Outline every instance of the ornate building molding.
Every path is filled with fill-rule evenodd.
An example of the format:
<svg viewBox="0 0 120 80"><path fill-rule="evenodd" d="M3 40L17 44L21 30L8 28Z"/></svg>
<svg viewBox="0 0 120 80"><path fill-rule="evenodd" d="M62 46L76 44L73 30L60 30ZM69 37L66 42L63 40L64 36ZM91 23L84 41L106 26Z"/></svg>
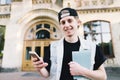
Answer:
<svg viewBox="0 0 120 80"><path fill-rule="evenodd" d="M12 5L6 4L4 5L0 5L0 19L10 18L11 6Z"/></svg>
<svg viewBox="0 0 120 80"><path fill-rule="evenodd" d="M77 9L78 13L81 14L85 14L98 13L107 13L116 12L120 12L120 7L117 7L113 8L101 8L89 9Z"/></svg>
<svg viewBox="0 0 120 80"><path fill-rule="evenodd" d="M12 0L12 2L22 2L24 0Z"/></svg>
<svg viewBox="0 0 120 80"><path fill-rule="evenodd" d="M4 15L0 15L0 19L10 18L10 14L2 14Z"/></svg>
<svg viewBox="0 0 120 80"><path fill-rule="evenodd" d="M0 5L0 15L3 14L10 14L11 9L11 5L7 4L3 4L5 5Z"/></svg>
<svg viewBox="0 0 120 80"><path fill-rule="evenodd" d="M32 3L35 4L43 4L47 3L48 4L52 3L52 0L32 0Z"/></svg>

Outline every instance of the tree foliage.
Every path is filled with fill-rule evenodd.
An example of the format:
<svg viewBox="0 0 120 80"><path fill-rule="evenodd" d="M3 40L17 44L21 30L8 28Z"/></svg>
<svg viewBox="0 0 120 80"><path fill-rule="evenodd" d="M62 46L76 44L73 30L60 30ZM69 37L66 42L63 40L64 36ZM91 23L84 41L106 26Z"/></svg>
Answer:
<svg viewBox="0 0 120 80"><path fill-rule="evenodd" d="M5 35L5 26L0 25L0 54L1 52L2 51L4 47Z"/></svg>

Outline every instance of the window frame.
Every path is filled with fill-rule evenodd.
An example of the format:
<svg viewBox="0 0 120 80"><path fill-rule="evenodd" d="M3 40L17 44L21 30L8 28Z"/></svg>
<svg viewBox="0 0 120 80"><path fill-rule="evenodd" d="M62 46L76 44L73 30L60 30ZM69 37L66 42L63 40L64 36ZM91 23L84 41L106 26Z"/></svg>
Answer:
<svg viewBox="0 0 120 80"><path fill-rule="evenodd" d="M100 41L97 45L101 46L102 49L105 56L109 58L114 58L115 57L114 54L113 45L112 41L111 26L109 21L101 20L93 20L95 21L90 21L83 24L84 33L84 37L86 40L88 35L90 38L88 39L92 39L90 40L97 42L98 37L97 40L96 38L95 40L96 36L101 35L99 36L101 40L101 43ZM106 36L111 38L108 38L107 37L106 40L109 39L109 42L102 41L104 40L105 40L105 39L103 36L107 34L108 35L110 36ZM101 31L99 33L99 28L97 33L96 34L96 30L97 29L93 30L96 25L98 29L99 27ZM107 26L109 29L106 33L105 30L102 28L105 26ZM100 25L96 24L95 26L95 24L93 25L94 22L99 22ZM89 28L88 32L86 31L87 30L86 26L87 27ZM108 25L105 25L106 22ZM86 30L84 29L86 28Z"/></svg>

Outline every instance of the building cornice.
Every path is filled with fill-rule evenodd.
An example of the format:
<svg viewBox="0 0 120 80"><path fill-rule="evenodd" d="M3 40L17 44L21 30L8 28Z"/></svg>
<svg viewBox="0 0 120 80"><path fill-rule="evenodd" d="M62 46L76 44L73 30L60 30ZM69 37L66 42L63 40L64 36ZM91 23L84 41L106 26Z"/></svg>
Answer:
<svg viewBox="0 0 120 80"><path fill-rule="evenodd" d="M24 0L12 0L12 2L22 2Z"/></svg>
<svg viewBox="0 0 120 80"><path fill-rule="evenodd" d="M79 14L83 14L96 13L107 13L116 12L120 12L120 7L113 7L109 8L98 8L86 9L75 9L77 10Z"/></svg>
<svg viewBox="0 0 120 80"><path fill-rule="evenodd" d="M10 14L0 14L0 19L10 18Z"/></svg>

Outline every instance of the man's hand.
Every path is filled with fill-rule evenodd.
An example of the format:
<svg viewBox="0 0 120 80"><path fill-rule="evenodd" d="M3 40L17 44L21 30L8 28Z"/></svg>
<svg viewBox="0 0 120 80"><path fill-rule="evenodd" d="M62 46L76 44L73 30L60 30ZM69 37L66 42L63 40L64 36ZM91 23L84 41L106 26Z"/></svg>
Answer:
<svg viewBox="0 0 120 80"><path fill-rule="evenodd" d="M77 75L75 76L79 75L84 76L84 74L87 69L82 66L79 64L75 62L72 62L68 63L68 64L70 68L70 71L71 75L74 75L72 76Z"/></svg>
<svg viewBox="0 0 120 80"><path fill-rule="evenodd" d="M37 58L32 58L33 65L34 67L37 71L41 70L41 69L46 67L47 65L48 67L48 63L46 63L42 60L44 59L42 57L38 62Z"/></svg>

